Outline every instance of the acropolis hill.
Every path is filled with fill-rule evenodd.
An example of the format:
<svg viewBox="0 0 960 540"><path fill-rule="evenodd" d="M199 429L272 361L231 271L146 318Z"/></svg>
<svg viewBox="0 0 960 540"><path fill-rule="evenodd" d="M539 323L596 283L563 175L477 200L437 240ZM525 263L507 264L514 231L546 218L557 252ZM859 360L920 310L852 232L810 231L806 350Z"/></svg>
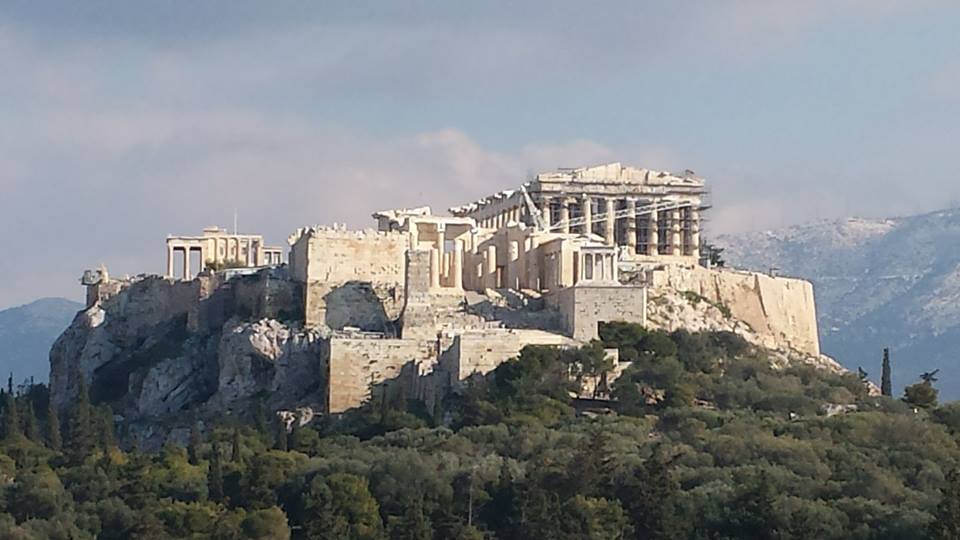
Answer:
<svg viewBox="0 0 960 540"><path fill-rule="evenodd" d="M154 435L142 420L167 417L176 428L179 412L189 408L211 414L248 411L253 399L265 399L271 410L305 410L333 416L358 406L377 392L393 393L428 404L457 391L469 377L486 374L530 344L573 346L596 338L600 324L615 321L635 322L650 328L731 331L778 353L784 361L797 360L840 369L820 353L812 285L803 280L711 267L701 252L701 230L709 208L706 182L689 171L675 174L613 164L544 173L513 190L497 193L439 214L427 207L374 211L374 227L357 232L340 226L299 228L288 237L288 251L268 246L260 235L237 235L218 228L207 228L199 237L168 236L166 274L113 279L104 268L84 273L88 304L51 351L51 392L57 404L69 403L83 376L94 398L114 402L132 431L146 440ZM617 361L606 382L612 382L629 363Z"/></svg>

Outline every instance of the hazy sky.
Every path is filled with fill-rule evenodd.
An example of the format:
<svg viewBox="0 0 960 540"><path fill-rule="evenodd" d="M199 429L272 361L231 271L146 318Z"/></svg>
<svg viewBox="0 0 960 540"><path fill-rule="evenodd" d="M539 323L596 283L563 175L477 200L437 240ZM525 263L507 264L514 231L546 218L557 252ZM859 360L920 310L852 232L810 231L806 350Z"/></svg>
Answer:
<svg viewBox="0 0 960 540"><path fill-rule="evenodd" d="M105 262L114 274L163 271L165 235L198 233L204 225L230 226L237 208L242 232L261 232L278 245L299 225L341 222L364 227L378 208L427 204L440 209L519 184L533 171L616 160L648 168L694 170L709 181L714 191L711 232L731 232L847 215L883 216L945 207L960 199L960 2L912 0L589 2L414 2L331 2L66 0L61 2L0 1L0 223L4 253L0 261L0 308L47 296L81 297L81 271Z"/></svg>

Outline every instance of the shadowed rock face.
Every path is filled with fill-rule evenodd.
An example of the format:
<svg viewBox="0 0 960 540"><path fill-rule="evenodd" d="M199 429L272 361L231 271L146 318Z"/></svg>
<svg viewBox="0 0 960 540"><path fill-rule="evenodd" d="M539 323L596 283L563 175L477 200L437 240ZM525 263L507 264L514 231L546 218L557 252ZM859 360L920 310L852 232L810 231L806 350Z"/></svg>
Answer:
<svg viewBox="0 0 960 540"><path fill-rule="evenodd" d="M852 219L822 222L779 230L720 237L717 243L726 248L725 257L732 266L759 269L778 267L784 273L809 279L814 282L824 352L833 356L852 370L861 365L875 379L879 379L882 349L889 346L892 350L894 385L899 388L916 381L920 373L941 367L939 386L943 398L960 399L960 365L955 357L960 347L960 210L955 209L902 218L874 220Z"/></svg>
<svg viewBox="0 0 960 540"><path fill-rule="evenodd" d="M15 381L19 382L32 377L37 382L47 382L49 373L48 355L51 347L58 335L64 331L76 314L83 306L76 302L61 298L44 298L28 304L0 311L0 374L5 378L12 372Z"/></svg>
<svg viewBox="0 0 960 540"><path fill-rule="evenodd" d="M185 429L194 419L209 420L228 414L249 415L253 405L261 400L272 410L308 405L318 409L324 404L326 336L319 330L305 331L300 324L287 323L253 314L244 319L236 314L243 303L235 286L218 289L218 294L204 296L194 282L178 282L150 276L125 288L115 296L78 314L50 350L50 383L52 400L63 408L76 396L81 376L87 383L94 403L109 403L144 448L156 448L172 432ZM270 309L291 307L272 302Z"/></svg>

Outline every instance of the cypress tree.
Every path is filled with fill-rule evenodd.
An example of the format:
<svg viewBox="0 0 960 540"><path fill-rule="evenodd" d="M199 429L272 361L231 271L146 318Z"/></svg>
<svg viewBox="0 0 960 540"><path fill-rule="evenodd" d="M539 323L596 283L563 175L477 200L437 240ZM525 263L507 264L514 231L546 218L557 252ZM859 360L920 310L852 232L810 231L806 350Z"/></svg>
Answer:
<svg viewBox="0 0 960 540"><path fill-rule="evenodd" d="M233 432L232 445L232 450L231 461L238 464L241 460L241 440L239 428L235 428Z"/></svg>
<svg viewBox="0 0 960 540"><path fill-rule="evenodd" d="M199 465L200 460L199 455L199 448L201 443L198 422L193 422L189 436L187 449L188 453L188 460L191 465L195 466Z"/></svg>
<svg viewBox="0 0 960 540"><path fill-rule="evenodd" d="M3 431L2 435L4 439L11 440L17 437L20 432L20 424L18 416L16 399L12 393L8 392L4 397L3 423L2 426Z"/></svg>
<svg viewBox="0 0 960 540"><path fill-rule="evenodd" d="M283 451L288 451L288 435L285 423L281 418L277 418L276 423L276 432L274 448Z"/></svg>
<svg viewBox="0 0 960 540"><path fill-rule="evenodd" d="M114 426L112 409L108 405L104 405L98 410L97 419L97 431L100 448L106 453L115 446Z"/></svg>
<svg viewBox="0 0 960 540"><path fill-rule="evenodd" d="M884 396L892 396L891 368L888 348L884 348L883 353L881 387L881 394Z"/></svg>
<svg viewBox="0 0 960 540"><path fill-rule="evenodd" d="M26 437L32 442L41 443L41 438L38 423L32 402L28 401L27 408L24 415L23 422L23 430Z"/></svg>
<svg viewBox="0 0 960 540"><path fill-rule="evenodd" d="M288 449L297 450L301 445L302 434L301 421L301 416L299 412L295 413L295 418L288 441Z"/></svg>
<svg viewBox="0 0 960 540"><path fill-rule="evenodd" d="M47 421L48 437L48 444L50 448L56 451L60 451L62 448L62 444L61 429L57 407L52 400L49 400L48 405Z"/></svg>
<svg viewBox="0 0 960 540"><path fill-rule="evenodd" d="M223 476L219 442L214 440L212 448L210 459L208 478L208 486L209 498L215 502L221 502L223 499L224 486L223 488Z"/></svg>
<svg viewBox="0 0 960 540"><path fill-rule="evenodd" d="M256 400L254 407L254 420L255 428L261 436L265 436L269 434L269 429L266 412L266 407L263 398L260 398Z"/></svg>
<svg viewBox="0 0 960 540"><path fill-rule="evenodd" d="M89 401L89 394L84 378L80 375L77 400L71 408L68 423L68 453L72 462L81 462L93 451L96 436L91 416L92 408Z"/></svg>

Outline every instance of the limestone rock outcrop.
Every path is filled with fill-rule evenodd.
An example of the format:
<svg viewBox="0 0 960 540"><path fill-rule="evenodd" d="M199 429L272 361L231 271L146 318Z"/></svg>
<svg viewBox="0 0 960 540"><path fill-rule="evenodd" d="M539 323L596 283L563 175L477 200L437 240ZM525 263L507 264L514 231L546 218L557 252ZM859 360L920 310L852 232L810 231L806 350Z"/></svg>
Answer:
<svg viewBox="0 0 960 540"><path fill-rule="evenodd" d="M50 384L52 401L63 409L76 397L83 380L95 402L108 402L144 447L156 447L173 433L183 431L193 419L212 419L227 414L250 415L253 404L261 401L270 409L309 407L319 408L324 400L325 333L321 330L304 330L301 325L268 318L242 319L235 314L257 315L247 308L246 293L237 283L218 288L198 286L198 281L182 282L149 276L132 283L114 296L78 313L70 326L56 341L50 353ZM275 301L264 309L275 310L286 307Z"/></svg>
<svg viewBox="0 0 960 540"><path fill-rule="evenodd" d="M227 409L231 403L259 396L275 396L278 392L295 399L308 398L311 393L320 390L324 371L322 360L325 356L325 338L330 336L321 330L301 331L271 318L249 323L234 321L226 326L219 341L217 353L217 390L210 402Z"/></svg>
<svg viewBox="0 0 960 540"><path fill-rule="evenodd" d="M802 362L836 373L848 372L837 361L824 354L791 348L783 342L779 342L767 334L759 332L751 325L735 317L727 307L691 291L678 291L667 287L650 291L647 315L648 327L669 332L683 329L692 332L732 332L742 337L749 343L767 349L771 352L770 357L776 367L785 367L792 362Z"/></svg>

